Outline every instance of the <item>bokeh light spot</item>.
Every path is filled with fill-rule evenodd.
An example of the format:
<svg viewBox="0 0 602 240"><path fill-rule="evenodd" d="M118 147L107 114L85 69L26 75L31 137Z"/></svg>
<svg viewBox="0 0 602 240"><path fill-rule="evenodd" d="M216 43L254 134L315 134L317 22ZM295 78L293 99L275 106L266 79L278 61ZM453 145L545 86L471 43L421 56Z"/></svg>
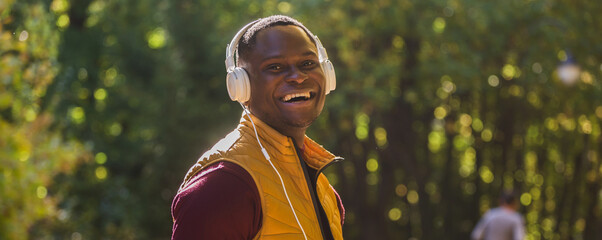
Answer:
<svg viewBox="0 0 602 240"><path fill-rule="evenodd" d="M488 84L493 87L497 87L499 84L499 79L498 77L494 75L490 75L488 78Z"/></svg>
<svg viewBox="0 0 602 240"><path fill-rule="evenodd" d="M374 186L378 184L378 179L379 181L378 175L375 173L369 173L366 177L366 183L371 186Z"/></svg>
<svg viewBox="0 0 602 240"><path fill-rule="evenodd" d="M105 71L105 77L103 80L103 84L104 82L105 86L110 87L114 85L115 84L115 80L118 74L116 69L112 67Z"/></svg>
<svg viewBox="0 0 602 240"><path fill-rule="evenodd" d="M37 116L37 115L36 111L32 108L27 108L25 111L25 120L29 122L31 122L35 120Z"/></svg>
<svg viewBox="0 0 602 240"><path fill-rule="evenodd" d="M521 87L517 85L513 85L509 87L508 92L513 96L518 97L522 97L524 95L524 91L523 91L522 87Z"/></svg>
<svg viewBox="0 0 602 240"><path fill-rule="evenodd" d="M578 118L578 122L580 127L581 132L585 133L586 134L591 134L592 132L592 124L587 117L588 116L582 115Z"/></svg>
<svg viewBox="0 0 602 240"><path fill-rule="evenodd" d="M285 13L285 14L290 12L291 10L291 4L287 2L280 2L277 6L278 10L283 13Z"/></svg>
<svg viewBox="0 0 602 240"><path fill-rule="evenodd" d="M581 218L580 219L576 221L575 226L575 230L578 232L583 232L585 228L586 224L586 223L585 219Z"/></svg>
<svg viewBox="0 0 602 240"><path fill-rule="evenodd" d="M361 112L356 115L355 121L356 125L356 129L355 134L356 132L356 137L360 140L365 140L368 136L368 125L370 121L370 118L365 113Z"/></svg>
<svg viewBox="0 0 602 240"><path fill-rule="evenodd" d="M513 78L519 77L518 76L518 69L514 66L510 64L506 64L502 69L502 75L506 80L510 80Z"/></svg>
<svg viewBox="0 0 602 240"><path fill-rule="evenodd" d="M558 122L553 118L546 118L545 122L544 123L546 127L547 128L552 131L554 131L558 130Z"/></svg>
<svg viewBox="0 0 602 240"><path fill-rule="evenodd" d="M78 98L83 100L87 98L90 94L90 90L89 90L86 88L80 88L77 92L77 96Z"/></svg>
<svg viewBox="0 0 602 240"><path fill-rule="evenodd" d="M437 119L441 119L445 118L446 114L447 116L447 111L444 107L441 106L437 107L434 111L434 115Z"/></svg>
<svg viewBox="0 0 602 240"><path fill-rule="evenodd" d="M96 100L101 101L102 101L106 98L107 94L105 89L101 88L99 89L98 89L94 92L94 96Z"/></svg>
<svg viewBox="0 0 602 240"><path fill-rule="evenodd" d="M463 126L470 126L471 122L472 124L472 119L470 115L466 114L461 114L459 120L460 124Z"/></svg>
<svg viewBox="0 0 602 240"><path fill-rule="evenodd" d="M402 49L405 44L405 43L402 37L397 35L393 37L392 43L393 47L397 48L398 49Z"/></svg>
<svg viewBox="0 0 602 240"><path fill-rule="evenodd" d="M361 126L357 126L356 131L356 137L360 140L364 140L366 139L368 135L368 131L367 126L363 126L363 125Z"/></svg>
<svg viewBox="0 0 602 240"><path fill-rule="evenodd" d="M442 83L442 88L445 92L450 93L454 91L455 90L455 86L452 82L448 81L446 81Z"/></svg>
<svg viewBox="0 0 602 240"><path fill-rule="evenodd" d="M27 40L29 36L29 33L26 31L22 31L19 35L19 36L18 40L22 42Z"/></svg>
<svg viewBox="0 0 602 240"><path fill-rule="evenodd" d="M17 151L17 156L20 161L24 162L28 160L30 160L29 159L31 155L30 150L26 148L22 148Z"/></svg>
<svg viewBox="0 0 602 240"><path fill-rule="evenodd" d="M85 120L85 113L82 107L75 107L71 109L70 113L71 119L74 123L79 124L83 123Z"/></svg>
<svg viewBox="0 0 602 240"><path fill-rule="evenodd" d="M484 166L480 168L479 173L480 176L484 183L489 183L493 182L494 178L494 176L493 174L487 166Z"/></svg>
<svg viewBox="0 0 602 240"><path fill-rule="evenodd" d="M379 166L378 161L376 159L372 158L370 160L369 158L367 162L366 163L366 167L368 171L373 172L377 171Z"/></svg>
<svg viewBox="0 0 602 240"><path fill-rule="evenodd" d="M47 188L43 186L38 186L36 190L36 194L38 198L42 199L46 197L47 195Z"/></svg>
<svg viewBox="0 0 602 240"><path fill-rule="evenodd" d="M78 71L78 78L79 80L83 80L87 79L88 75L88 73L86 69L84 68L80 68Z"/></svg>
<svg viewBox="0 0 602 240"><path fill-rule="evenodd" d="M102 180L106 179L106 178L108 174L107 169L103 166L98 166L95 171L95 176L98 178L96 179Z"/></svg>
<svg viewBox="0 0 602 240"><path fill-rule="evenodd" d="M435 19L432 26L434 32L439 34L443 32L444 31L446 26L446 22L444 18L439 17Z"/></svg>
<svg viewBox="0 0 602 240"><path fill-rule="evenodd" d="M431 152L437 152L441 149L442 145L446 143L445 133L442 131L432 131L428 136L428 146L430 151L431 149Z"/></svg>
<svg viewBox="0 0 602 240"><path fill-rule="evenodd" d="M582 82L586 83L587 84L591 84L589 85L593 84L593 80L594 78L589 72L585 71L584 70L581 74L581 78Z"/></svg>
<svg viewBox="0 0 602 240"><path fill-rule="evenodd" d="M122 130L121 124L117 123L113 123L109 128L109 134L113 136L119 136L121 134Z"/></svg>
<svg viewBox="0 0 602 240"><path fill-rule="evenodd" d="M474 118L472 122L472 128L476 131L478 132L482 131L484 126L483 127L483 122L478 118Z"/></svg>
<svg viewBox="0 0 602 240"><path fill-rule="evenodd" d="M532 201L532 197L530 193L523 193L520 198L520 201L522 205L526 206L530 205Z"/></svg>
<svg viewBox="0 0 602 240"><path fill-rule="evenodd" d="M402 211L398 208L393 208L389 210L388 214L389 218L391 221L395 221L399 220L402 216Z"/></svg>
<svg viewBox="0 0 602 240"><path fill-rule="evenodd" d="M81 233L77 232L73 232L71 235L71 240L82 240L82 238L83 238Z"/></svg>
<svg viewBox="0 0 602 240"><path fill-rule="evenodd" d="M567 56L566 52L564 50L560 50L557 54L557 58L562 62L566 61L568 57Z"/></svg>
<svg viewBox="0 0 602 240"><path fill-rule="evenodd" d="M410 190L407 195L407 199L410 204L414 204L418 203L419 199L419 194L414 190Z"/></svg>
<svg viewBox="0 0 602 240"><path fill-rule="evenodd" d="M101 152L100 152L95 155L95 159L96 163L103 165L102 164L106 163L107 159L107 157L105 153Z"/></svg>
<svg viewBox="0 0 602 240"><path fill-rule="evenodd" d="M537 62L535 62L532 66L532 71L535 73L540 74L542 71L543 70L541 64Z"/></svg>
<svg viewBox="0 0 602 240"><path fill-rule="evenodd" d="M374 134L376 142L379 147L384 147L387 143L387 133L385 129L381 127L379 127L374 130Z"/></svg>
<svg viewBox="0 0 602 240"><path fill-rule="evenodd" d="M166 42L165 32L163 28L157 27L159 28L155 28L152 32L147 33L147 38L148 46L152 49L158 49L164 47Z"/></svg>
<svg viewBox="0 0 602 240"><path fill-rule="evenodd" d="M397 196L402 197L406 195L408 191L407 187L403 184L400 184L396 186L395 191L396 195L399 195Z"/></svg>
<svg viewBox="0 0 602 240"><path fill-rule="evenodd" d="M56 24L59 28L63 29L68 27L70 23L70 20L68 15L66 14L61 14L57 20Z"/></svg>
<svg viewBox="0 0 602 240"><path fill-rule="evenodd" d="M62 13L68 10L69 6L69 2L66 0L53 0L50 6L51 10L55 12L56 13Z"/></svg>

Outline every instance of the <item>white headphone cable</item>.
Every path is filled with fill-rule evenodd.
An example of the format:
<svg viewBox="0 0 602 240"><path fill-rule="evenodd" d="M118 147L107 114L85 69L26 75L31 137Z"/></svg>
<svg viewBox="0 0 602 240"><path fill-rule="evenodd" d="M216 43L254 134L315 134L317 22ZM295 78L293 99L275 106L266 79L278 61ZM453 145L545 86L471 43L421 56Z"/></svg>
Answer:
<svg viewBox="0 0 602 240"><path fill-rule="evenodd" d="M279 178L289 205L292 211L296 221L301 230L305 240L307 240L307 237L305 232L298 218L287 193L287 191L282 178L280 174L273 164L267 152L261 143L259 139L257 131L254 123L251 117L250 117L248 109L241 103L239 102L248 118L249 118L252 124L254 132L255 132L256 138L260 146L262 152L267 161L268 161L274 170L277 174Z"/></svg>

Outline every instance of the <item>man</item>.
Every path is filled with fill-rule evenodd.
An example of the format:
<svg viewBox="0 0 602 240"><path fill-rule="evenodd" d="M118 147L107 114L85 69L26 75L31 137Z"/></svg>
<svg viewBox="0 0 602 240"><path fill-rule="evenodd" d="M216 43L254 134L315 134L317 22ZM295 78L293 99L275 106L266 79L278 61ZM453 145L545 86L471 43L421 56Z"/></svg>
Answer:
<svg viewBox="0 0 602 240"><path fill-rule="evenodd" d="M202 156L187 174L172 204L172 214L174 222L172 239L342 239L342 225L344 217L344 209L338 195L321 172L327 166L339 160L305 135L305 131L319 115L324 105L325 95L334 89L334 70L318 40L298 21L286 16L272 16L255 21L241 29L227 49L228 53L226 61L228 90L232 99L240 102L245 110L238 127ZM237 53L238 67L234 62L233 57L235 49Z"/></svg>
<svg viewBox="0 0 602 240"><path fill-rule="evenodd" d="M500 206L490 210L485 213L472 232L471 237L474 240L521 240L525 238L524 219L517 211L519 207L519 203L516 194L513 192L504 191L500 197Z"/></svg>

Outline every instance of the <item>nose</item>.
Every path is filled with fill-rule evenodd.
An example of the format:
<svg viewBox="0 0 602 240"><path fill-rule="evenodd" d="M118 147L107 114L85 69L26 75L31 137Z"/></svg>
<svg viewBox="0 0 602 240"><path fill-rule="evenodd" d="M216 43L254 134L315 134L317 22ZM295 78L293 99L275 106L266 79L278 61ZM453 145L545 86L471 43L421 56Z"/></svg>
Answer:
<svg viewBox="0 0 602 240"><path fill-rule="evenodd" d="M289 74L286 79L287 82L300 84L304 82L308 77L308 75L296 66L292 66Z"/></svg>

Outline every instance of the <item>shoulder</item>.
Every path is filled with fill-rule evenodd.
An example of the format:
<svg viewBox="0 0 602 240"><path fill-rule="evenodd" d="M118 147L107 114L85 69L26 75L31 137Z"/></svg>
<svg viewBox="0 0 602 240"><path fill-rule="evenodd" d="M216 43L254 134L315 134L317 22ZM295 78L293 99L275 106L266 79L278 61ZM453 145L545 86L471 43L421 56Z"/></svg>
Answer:
<svg viewBox="0 0 602 240"><path fill-rule="evenodd" d="M514 215L515 221L520 224L524 224L525 223L525 219L524 219L523 215L518 212L515 212Z"/></svg>
<svg viewBox="0 0 602 240"><path fill-rule="evenodd" d="M215 162L193 176L190 180L178 193L174 198L172 205L172 216L174 221L173 230L174 238L196 235L210 239L214 239L218 236L222 237L226 235L235 238L249 239L253 237L257 232L261 223L261 202L258 191L252 178L242 167L230 162Z"/></svg>
<svg viewBox="0 0 602 240"><path fill-rule="evenodd" d="M212 160L220 158L232 151L233 147L240 143L243 138L241 132L237 129L227 135L222 139L215 144L211 149L206 152L199 158L198 163L202 164L207 163Z"/></svg>
<svg viewBox="0 0 602 240"><path fill-rule="evenodd" d="M234 163L228 162L215 162L195 174L179 192L176 196L177 199L201 199L205 201L209 201L220 195L236 194L236 191L231 191L232 188L243 191L242 193L253 190L258 191L252 178L246 170Z"/></svg>
<svg viewBox="0 0 602 240"><path fill-rule="evenodd" d="M497 208L492 208L488 210L484 213L484 214L482 218L484 219L488 219L493 217L499 214L499 210L501 209Z"/></svg>
<svg viewBox="0 0 602 240"><path fill-rule="evenodd" d="M249 157L254 158L258 155L251 146L248 139L249 137L242 130L237 128L215 144L211 149L202 154L202 156L191 167L186 174L181 188L187 187L192 179L199 176L199 172L208 172L204 169L217 162L228 160L245 159Z"/></svg>

